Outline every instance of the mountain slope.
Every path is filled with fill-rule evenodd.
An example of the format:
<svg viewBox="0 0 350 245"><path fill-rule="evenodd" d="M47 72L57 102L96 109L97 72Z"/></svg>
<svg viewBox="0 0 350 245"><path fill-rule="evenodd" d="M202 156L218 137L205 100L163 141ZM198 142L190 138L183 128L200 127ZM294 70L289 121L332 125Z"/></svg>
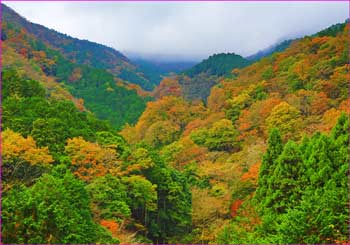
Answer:
<svg viewBox="0 0 350 245"><path fill-rule="evenodd" d="M171 167L152 150L145 146L131 146L115 131L126 123L131 124L136 121L143 110L148 99L137 95L132 83L127 84L104 69L94 67L90 64L80 64L66 58L59 50L5 18L2 21L2 119L1 145L2 153L2 240L6 243L64 243L108 244L169 243L188 231L191 225L191 196L185 175ZM99 120L96 116L110 120Z"/></svg>
<svg viewBox="0 0 350 245"><path fill-rule="evenodd" d="M219 54L215 54L204 60L198 64L188 70L184 71L184 74L190 77L193 77L201 73L205 73L209 75L221 76L230 75L231 71L235 68L241 68L246 66L250 64L250 62L239 55L232 53L221 53Z"/></svg>
<svg viewBox="0 0 350 245"><path fill-rule="evenodd" d="M300 39L281 52L277 52L241 69L236 68L226 76L209 75L204 71L192 77L182 76L190 81L206 81L199 88L198 94L209 93L206 102L186 99L180 76L166 77L154 92L155 100L147 103L122 81L106 70L69 60L61 51L5 19L2 23L3 31L2 109L3 127L1 134L2 152L2 239L7 244L66 244L70 243L103 244L177 244L181 243L202 244L311 244L330 243L349 244L348 219L350 213L348 196L350 108L349 87L349 26ZM98 120L89 110L113 123L116 128L130 122L138 121L133 125L125 125L119 134L105 121ZM77 101L76 106L68 100ZM215 82L210 84L212 76Z"/></svg>
<svg viewBox="0 0 350 245"><path fill-rule="evenodd" d="M94 67L90 65L76 63L68 59L61 53L61 49L56 48L26 30L24 26L32 25L5 7L2 24L2 39L5 46L10 48L4 49L4 53L8 51L17 56L20 55L21 59L34 66L53 80L58 82L78 100L83 101L86 108L94 113L101 119L109 120L115 128L120 128L126 123L134 123L145 108L146 99L138 96L135 90L125 88L125 86L118 86L119 79L104 69ZM11 21L15 18L19 18L23 23L15 22ZM46 33L53 32L43 28ZM4 65L7 65L7 60L3 60ZM31 78L31 74L27 73L27 77ZM46 81L40 81L44 84L48 84ZM9 61L16 59L12 57ZM16 61L14 64L14 68L16 68ZM45 76L41 79L45 80Z"/></svg>
<svg viewBox="0 0 350 245"><path fill-rule="evenodd" d="M32 23L28 21L9 8L5 5L2 5L3 15L4 19L19 28L24 28L29 33L35 36L36 38L49 45L56 50L57 50L67 59L77 64L86 65L101 69L105 69L115 76L116 76L131 83L139 84L143 89L151 90L154 85L148 80L144 76L141 70L136 66L122 54L114 49L103 45L85 40L80 40L47 28L41 25Z"/></svg>
<svg viewBox="0 0 350 245"><path fill-rule="evenodd" d="M346 198L348 162L349 126L348 118L350 111L348 92L349 84L349 25L345 27L335 35L309 36L296 41L283 51L275 53L241 69L235 69L236 77L222 79L212 88L206 105L198 101L187 101L179 96L179 82L174 79L164 79L170 89L159 90L158 100L150 103L134 127L125 127L121 133L131 144L145 143L157 149L170 165L191 176L192 208L192 232L183 238L194 243L254 244L259 243L348 243L346 217L350 216Z"/></svg>
<svg viewBox="0 0 350 245"><path fill-rule="evenodd" d="M254 54L249 56L245 57L246 59L255 62L253 61L257 61L264 57L268 56L276 52L281 52L283 51L290 46L293 41L298 40L296 39L292 39L290 40L286 40L282 42L275 45L273 45L263 50L261 50Z"/></svg>
<svg viewBox="0 0 350 245"><path fill-rule="evenodd" d="M72 102L47 96L46 84L17 74L17 65L2 71L2 130L1 134L2 164L2 239L6 244L29 243L44 244L48 242L63 244L69 243L104 244L155 243L168 243L172 237L179 237L191 228L191 197L185 175L171 167L152 150L145 146L128 145L124 139L107 122L99 120L91 113L79 111Z"/></svg>
<svg viewBox="0 0 350 245"><path fill-rule="evenodd" d="M281 52L285 50L287 48L295 41L300 39L301 38L297 38L295 39L291 39L285 40L277 44L271 46L263 50L261 50L254 54L246 57L245 58L251 61L257 61L264 57L266 57L276 52ZM349 20L348 20L343 23L341 23L335 24L311 36L320 36L318 37L327 36L335 36L339 33L342 32L346 24Z"/></svg>
<svg viewBox="0 0 350 245"><path fill-rule="evenodd" d="M196 62L186 61L155 61L151 59L139 58L131 58L131 59L142 71L146 78L150 80L153 84L158 85L162 81L163 77L173 75L176 73L180 73L184 71L185 70L190 68L196 64Z"/></svg>
<svg viewBox="0 0 350 245"><path fill-rule="evenodd" d="M177 82L175 85L173 82L169 83L170 79L164 79L155 90L154 93L158 95L161 90L163 94L171 94L174 92L180 91L180 95L187 100L191 101L196 100L200 100L207 101L211 88L220 81L223 77L234 77L235 75L231 70L244 67L250 64L250 62L242 57L233 53L228 53L226 54L223 53L219 54L215 54L192 67L173 77Z"/></svg>

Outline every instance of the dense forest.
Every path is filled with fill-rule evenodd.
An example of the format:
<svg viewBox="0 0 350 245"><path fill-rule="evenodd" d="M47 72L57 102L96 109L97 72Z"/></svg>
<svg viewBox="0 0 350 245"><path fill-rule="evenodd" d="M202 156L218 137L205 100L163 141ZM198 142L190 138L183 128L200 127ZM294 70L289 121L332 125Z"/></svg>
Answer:
<svg viewBox="0 0 350 245"><path fill-rule="evenodd" d="M140 73L144 67L133 64L121 53L105 46L75 39L27 21L2 4L4 12L2 23L2 143L2 243L56 244L75 243L83 244L180 243L252 244L261 243L349 243L348 219L349 215L349 131L350 100L349 95L349 22L334 25L314 35L287 42L266 54L257 54L255 61L245 59L235 54L214 55L188 70L162 78L158 86L145 87L131 76L139 76L148 81L158 81L160 73L149 66ZM110 60L127 70L127 75L110 68Z"/></svg>
<svg viewBox="0 0 350 245"><path fill-rule="evenodd" d="M14 66L19 73L24 73L26 77L32 78L32 72L28 70L35 70L35 73L43 73L44 76L49 77L54 80L74 97L80 100L84 105L86 110L93 112L101 119L109 120L114 128L119 128L126 123L135 123L145 107L146 101L150 100L139 96L135 90L123 85L123 73L116 78L112 73L105 69L101 69L99 64L86 64L78 58L73 58L69 59L65 53L56 48L57 43L67 43L66 38L61 38L62 34L57 34L51 30L42 27L39 35L33 35L30 28L36 25L28 22L27 22L20 17L9 8L3 7L4 12L2 26L2 35L3 55L7 57L3 62L3 67L5 68ZM40 35L52 36L52 32L57 36L56 41L49 42L44 39L39 39ZM85 53L85 49L77 48L71 53L82 55ZM74 39L75 42L83 45L86 41L78 41ZM46 79L41 81L46 87ZM22 64L17 64L19 59Z"/></svg>

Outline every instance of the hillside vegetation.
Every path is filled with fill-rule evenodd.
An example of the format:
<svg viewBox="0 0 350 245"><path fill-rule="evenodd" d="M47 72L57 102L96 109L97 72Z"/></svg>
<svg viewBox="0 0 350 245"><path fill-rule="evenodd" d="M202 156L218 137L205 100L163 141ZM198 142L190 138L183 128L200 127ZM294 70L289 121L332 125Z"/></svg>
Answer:
<svg viewBox="0 0 350 245"><path fill-rule="evenodd" d="M206 59L181 73L175 78L179 83L182 93L183 97L188 100L201 100L206 101L210 93L211 88L216 84L217 84L222 77L235 77L235 74L231 72L236 68L241 68L249 65L251 62L245 59L239 55L232 53L222 53L218 54L215 54ZM166 84L161 84L162 87Z"/></svg>
<svg viewBox="0 0 350 245"><path fill-rule="evenodd" d="M104 45L88 41L89 40L80 40L47 28L41 25L32 23L26 20L5 5L2 5L3 13L3 19L20 28L23 28L27 32L52 48L59 51L64 57L70 61L80 65L86 65L101 69L105 69L113 75L130 82L139 85L147 90L152 90L155 84L146 78L142 71L121 53L111 48Z"/></svg>
<svg viewBox="0 0 350 245"><path fill-rule="evenodd" d="M315 35L292 42L289 47L242 68L230 68L229 76L202 72L192 78L202 82L206 89L198 88L200 96L190 96L183 84L184 75L166 77L152 93L146 93L138 85L129 83L116 76L109 67L98 67L100 61L83 62L84 58L69 57L70 51L61 50L40 36L33 34L15 20L5 17L3 22L2 115L2 239L4 243L68 244L198 243L349 243L348 234L349 201L348 194L349 131L350 101L349 96L349 26L344 24L342 28L324 30L322 35ZM153 101L147 95L153 95Z"/></svg>
<svg viewBox="0 0 350 245"><path fill-rule="evenodd" d="M348 84L349 78L348 48L349 32L347 27L334 34L332 27L321 36L306 37L293 43L285 51L273 54L245 68L233 70L237 77L223 79L211 89L206 106L200 100L188 101L183 98L182 89L176 77L165 79L158 88L155 102L149 102L146 109L134 127L126 127L120 132L130 144L135 144L142 142L156 148L171 166L183 172L191 172L192 214L192 231L183 242L206 243L212 242L223 243L328 243L346 242L347 237L346 217L350 214L347 205L347 181L349 130L348 117L341 113L349 114Z"/></svg>
<svg viewBox="0 0 350 245"><path fill-rule="evenodd" d="M119 85L122 80L106 70L100 68L99 64L81 62L69 57L63 49L66 47L58 44L67 42L63 35L28 22L8 8L4 6L4 12L2 26L2 43L4 46L3 55L7 58L3 60L3 67L11 67L17 70L22 69L28 78L34 78L40 81L48 88L48 86L55 87L59 96L67 98L71 95L80 100L80 104L100 118L110 121L115 128L119 128L126 123L135 123L145 107L145 102L149 99L138 96L135 90L126 88ZM55 43L54 45L40 37L42 36L36 33L40 31L57 39L51 38ZM74 50L82 50L78 48L71 50L72 53L80 53ZM41 74L41 77L35 76L33 74ZM59 45L59 50L55 45Z"/></svg>

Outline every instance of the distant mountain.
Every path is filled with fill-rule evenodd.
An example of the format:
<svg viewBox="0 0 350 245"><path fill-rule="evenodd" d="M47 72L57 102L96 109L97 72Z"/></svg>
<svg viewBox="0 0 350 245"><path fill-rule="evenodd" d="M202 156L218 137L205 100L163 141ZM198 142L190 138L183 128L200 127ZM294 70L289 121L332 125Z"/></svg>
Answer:
<svg viewBox="0 0 350 245"><path fill-rule="evenodd" d="M36 38L49 45L56 50L60 51L63 56L73 62L78 64L89 65L96 68L108 70L111 74L131 83L134 83L139 85L146 90L152 90L154 86L149 80L145 78L141 70L131 62L128 58L118 51L114 49L98 43L78 39L45 27L41 25L32 23L23 18L10 8L5 5L2 5L3 13L3 18L12 25L25 29L30 34L35 36Z"/></svg>
<svg viewBox="0 0 350 245"><path fill-rule="evenodd" d="M219 54L215 54L204 60L198 64L191 68L185 71L184 74L190 77L193 77L201 73L205 73L209 75L220 76L225 76L230 75L232 70L236 68L242 68L249 65L251 62L241 56L234 53L221 53Z"/></svg>
<svg viewBox="0 0 350 245"><path fill-rule="evenodd" d="M318 37L326 36L330 36L334 37L338 35L339 33L343 32L344 28L345 28L347 23L349 23L350 19L348 19L341 23L335 24L323 30L322 30L314 35L312 36L320 36Z"/></svg>
<svg viewBox="0 0 350 245"><path fill-rule="evenodd" d="M194 66L197 62L189 61L155 61L150 59L136 58L131 58L132 62L138 66L140 70L142 70L143 73L146 78L154 84L159 85L160 81L166 76L172 75L175 73L179 73Z"/></svg>
<svg viewBox="0 0 350 245"><path fill-rule="evenodd" d="M264 57L268 56L276 52L281 52L288 48L293 41L297 40L299 39L288 39L290 40L285 40L277 44L271 46L265 49L261 50L254 54L249 56L245 57L246 59L255 62L253 61L257 61Z"/></svg>
<svg viewBox="0 0 350 245"><path fill-rule="evenodd" d="M224 77L234 77L234 73L233 75L232 72L235 68L242 68L249 65L251 62L239 55L232 53L222 53L218 54L214 54L201 62L186 70L176 76L176 80L178 81L178 86L182 87L181 88L181 93L183 97L187 100L201 100L206 101L210 93L212 87L219 82L220 79ZM166 83L161 84L162 90L166 87Z"/></svg>
<svg viewBox="0 0 350 245"><path fill-rule="evenodd" d="M294 38L296 39L291 39L285 40L279 43L272 45L269 47L265 49L261 50L254 54L249 56L245 57L246 59L254 62L259 60L264 57L268 56L276 52L281 52L288 48L291 44L293 42L302 39L300 38ZM331 26L312 35L310 36L312 37L316 37L316 36L320 37L325 36L332 36L334 37L339 33L343 31L347 22L349 22L349 19L342 23L335 24Z"/></svg>
<svg viewBox="0 0 350 245"><path fill-rule="evenodd" d="M181 93L184 98L188 100L193 100L200 99L206 101L210 94L211 88L219 82L221 78L235 78L235 74L231 72L236 68L243 68L247 66L273 54L273 53L282 52L291 46L291 44L301 40L302 38L296 38L294 39L285 40L260 51L255 54L248 56L244 58L233 53L222 54L215 54L204 60L191 68L186 70L176 78L181 89ZM333 25L310 36L305 36L304 38L308 38L328 36L334 37L343 31L348 20L344 21L346 22ZM161 84L163 91L166 86L166 84Z"/></svg>

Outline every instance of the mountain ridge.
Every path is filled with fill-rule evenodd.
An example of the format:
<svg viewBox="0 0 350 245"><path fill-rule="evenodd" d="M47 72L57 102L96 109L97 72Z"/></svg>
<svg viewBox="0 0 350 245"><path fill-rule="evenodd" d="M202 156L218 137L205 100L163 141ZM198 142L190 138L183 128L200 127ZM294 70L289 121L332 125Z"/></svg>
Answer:
<svg viewBox="0 0 350 245"><path fill-rule="evenodd" d="M348 194L350 109L349 86L349 24L324 30L318 35L307 36L291 43L288 48L265 57L245 67L235 68L227 61L211 62L192 77L180 74L165 77L153 92L145 92L138 85L124 81L105 69L75 62L34 35L4 19L2 23L2 120L2 239L7 244L27 243L32 244L120 244L294 244L349 243L348 217L350 213Z"/></svg>
<svg viewBox="0 0 350 245"><path fill-rule="evenodd" d="M125 82L105 69L97 68L89 64L80 64L71 60L62 54L61 50L54 47L41 40L38 36L28 32L24 26L31 26L31 24L8 8L6 13L6 6L5 12L2 18L2 43L10 48L4 51L14 51L21 56L24 63L28 63L43 72L47 77L51 77L54 82L50 84L58 83L60 87L69 92L72 96L71 100L83 102L85 108L94 113L101 119L109 120L115 127L121 127L126 123L133 123L137 121L138 117L142 112L148 99L137 95L137 91L131 87L119 86L119 82ZM50 36L51 32L47 28L43 30ZM3 60L3 64L6 65L7 60ZM18 19L25 24L18 23ZM58 40L57 43L62 43L62 40ZM17 22L11 22L15 18ZM50 85L42 81L44 85Z"/></svg>
<svg viewBox="0 0 350 245"><path fill-rule="evenodd" d="M111 47L84 39L79 39L66 34L61 33L53 29L50 29L42 25L30 22L10 8L3 4L2 3L3 17L9 20L13 24L17 25L22 28L24 28L30 33L62 53L64 57L76 63L81 64L90 65L97 68L105 69L112 73L113 75L131 83L135 83L148 90L152 90L154 86L151 82L146 79L136 65L132 64L128 58L120 52Z"/></svg>

